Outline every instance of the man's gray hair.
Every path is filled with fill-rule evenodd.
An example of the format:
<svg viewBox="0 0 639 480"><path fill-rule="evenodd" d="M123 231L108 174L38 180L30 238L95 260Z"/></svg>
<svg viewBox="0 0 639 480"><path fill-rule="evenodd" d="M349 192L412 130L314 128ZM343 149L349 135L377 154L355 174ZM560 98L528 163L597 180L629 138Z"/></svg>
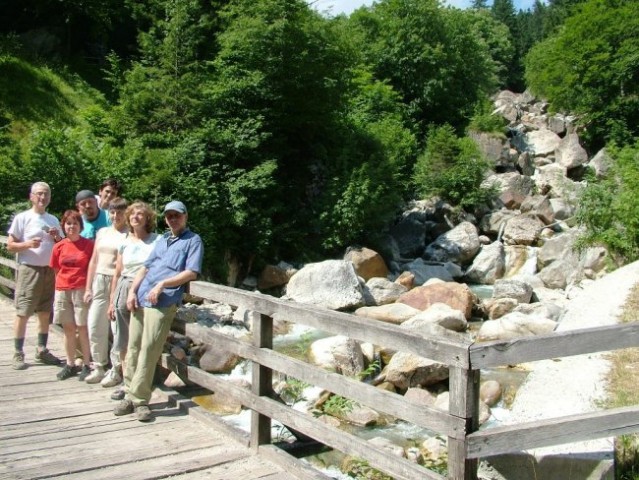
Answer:
<svg viewBox="0 0 639 480"><path fill-rule="evenodd" d="M46 182L40 181L39 182L35 182L31 187L30 193L34 193L35 190L39 188L44 188L50 191L51 191L50 187Z"/></svg>

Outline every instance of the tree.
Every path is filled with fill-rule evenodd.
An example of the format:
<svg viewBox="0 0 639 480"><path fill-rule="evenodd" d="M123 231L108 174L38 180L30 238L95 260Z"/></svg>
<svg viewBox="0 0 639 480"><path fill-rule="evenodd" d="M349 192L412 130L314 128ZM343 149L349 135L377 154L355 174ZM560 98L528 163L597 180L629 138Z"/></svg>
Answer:
<svg viewBox="0 0 639 480"><path fill-rule="evenodd" d="M533 48L526 59L526 78L533 91L549 100L553 109L570 111L579 115L579 123L585 128L583 136L593 149L601 147L605 142L613 140L622 145L631 141L639 132L639 46L639 19L636 1L626 2L615 0L590 0L576 7L575 14L567 19L564 27L555 34Z"/></svg>
<svg viewBox="0 0 639 480"><path fill-rule="evenodd" d="M456 9L443 9L437 0L382 0L370 9L356 11L351 17L352 29L359 31L362 41L359 47L366 65L370 65L377 79L386 80L399 92L422 136L430 123L441 124L447 122L462 130L475 102L481 95L494 91L497 84L496 68L487 45L477 36L473 18L466 12Z"/></svg>
<svg viewBox="0 0 639 480"><path fill-rule="evenodd" d="M473 0L471 4L471 8L474 9L486 9L488 8L488 4L487 0Z"/></svg>

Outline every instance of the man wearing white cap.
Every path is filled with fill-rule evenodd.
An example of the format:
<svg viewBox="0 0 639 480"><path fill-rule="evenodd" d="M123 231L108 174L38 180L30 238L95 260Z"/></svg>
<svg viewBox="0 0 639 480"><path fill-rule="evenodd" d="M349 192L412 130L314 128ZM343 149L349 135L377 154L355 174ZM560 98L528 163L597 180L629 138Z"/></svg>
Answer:
<svg viewBox="0 0 639 480"><path fill-rule="evenodd" d="M179 201L171 201L165 207L163 211L166 222L170 230L158 241L145 263L132 282L127 299L127 307L132 313L129 329L129 338L124 375L126 397L114 409L114 414L119 416L135 412L138 420L147 421L153 417L148 405L152 391L152 383L156 367L178 306L181 304L186 284L190 281L196 279L201 270L203 255L203 245L200 236L190 231L187 226L188 215L185 205Z"/></svg>

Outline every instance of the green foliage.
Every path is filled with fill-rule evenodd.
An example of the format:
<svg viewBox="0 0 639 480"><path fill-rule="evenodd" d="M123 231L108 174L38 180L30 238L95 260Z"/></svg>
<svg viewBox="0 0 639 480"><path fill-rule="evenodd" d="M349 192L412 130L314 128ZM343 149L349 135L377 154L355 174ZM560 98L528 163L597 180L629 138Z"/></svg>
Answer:
<svg viewBox="0 0 639 480"><path fill-rule="evenodd" d="M373 467L365 460L357 458L349 458L343 463L342 470L350 477L358 479L373 480L393 480L390 476Z"/></svg>
<svg viewBox="0 0 639 480"><path fill-rule="evenodd" d="M567 110L578 114L582 125L586 127L584 136L593 148L598 148L610 140L623 146L639 133L639 77L635 74L639 68L639 19L636 9L636 2L624 2L616 0L588 0L576 8L558 33L535 46L526 59L526 78L532 91L548 99L555 110Z"/></svg>
<svg viewBox="0 0 639 480"><path fill-rule="evenodd" d="M500 115L493 114L494 106L492 102L488 98L484 98L477 103L475 107L474 113L471 119L467 131L483 132L497 134L504 137L504 131L506 124L505 119Z"/></svg>
<svg viewBox="0 0 639 480"><path fill-rule="evenodd" d="M469 113L469 109L481 95L491 93L497 85L496 66L484 37L478 36L473 14L456 9L443 9L436 0L381 0L369 10L358 10L350 17L355 38L359 40L364 63L371 66L376 78L390 83L408 107L409 114L423 134L430 123L441 124L446 122L462 128Z"/></svg>
<svg viewBox="0 0 639 480"><path fill-rule="evenodd" d="M458 138L450 125L432 128L428 139L426 151L417 161L413 179L418 195L425 197L437 195L454 204L463 208L471 208L487 200L493 192L489 189L480 186L491 165L482 157L476 144L470 138Z"/></svg>
<svg viewBox="0 0 639 480"><path fill-rule="evenodd" d="M293 405L301 401L306 400L303 393L305 389L311 386L307 383L302 381L295 378L290 377L286 379L284 387L281 392L281 396L286 399L287 405Z"/></svg>
<svg viewBox="0 0 639 480"><path fill-rule="evenodd" d="M327 414L337 417L341 417L350 412L351 412L355 405L354 401L345 397L338 395L331 395L324 403L322 406L323 411Z"/></svg>
<svg viewBox="0 0 639 480"><path fill-rule="evenodd" d="M580 245L593 245L602 244L606 246L612 255L616 257L619 264L639 258L639 182L639 141L633 146L627 146L623 148L610 148L609 154L613 160L611 167L604 179L590 182L580 198L579 207L576 214L577 221L586 228L586 233L581 240Z"/></svg>

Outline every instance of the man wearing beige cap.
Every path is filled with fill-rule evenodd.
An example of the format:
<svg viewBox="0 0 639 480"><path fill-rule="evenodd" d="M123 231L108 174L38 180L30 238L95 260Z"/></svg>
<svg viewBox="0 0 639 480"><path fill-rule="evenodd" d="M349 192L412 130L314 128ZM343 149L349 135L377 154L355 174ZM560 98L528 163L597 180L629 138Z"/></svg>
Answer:
<svg viewBox="0 0 639 480"><path fill-rule="evenodd" d="M148 421L152 419L152 414L148 404L151 398L153 377L160 356L178 306L181 304L186 284L190 281L196 279L201 270L203 255L203 246L201 238L187 227L188 214L185 205L179 201L170 201L163 210L165 219L170 231L157 241L151 253L132 282L127 299L127 307L132 313L129 328L129 339L125 364L124 377L126 396L114 409L114 414L118 416L135 413L139 421Z"/></svg>

